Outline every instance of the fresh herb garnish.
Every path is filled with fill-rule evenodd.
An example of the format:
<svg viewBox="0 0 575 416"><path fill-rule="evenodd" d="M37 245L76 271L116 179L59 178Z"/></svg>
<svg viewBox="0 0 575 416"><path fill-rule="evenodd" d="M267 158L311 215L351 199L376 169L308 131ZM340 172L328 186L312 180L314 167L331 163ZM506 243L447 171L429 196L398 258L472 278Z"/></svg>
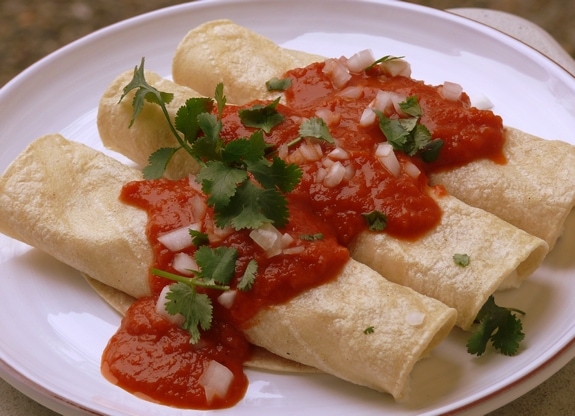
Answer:
<svg viewBox="0 0 575 416"><path fill-rule="evenodd" d="M362 215L368 225L370 231L383 231L387 226L387 216L383 213L379 211L375 210L368 213L363 213Z"/></svg>
<svg viewBox="0 0 575 416"><path fill-rule="evenodd" d="M440 139L432 139L430 131L424 125L419 123L422 113L417 96L411 96L399 104L402 111L410 117L400 118L388 118L382 111L374 110L379 120L379 127L389 143L393 146L394 150L400 151L410 156L418 154L424 161L429 162L435 161L444 142Z"/></svg>
<svg viewBox="0 0 575 416"><path fill-rule="evenodd" d="M470 263L470 259L469 255L457 253L453 255L453 259L456 265L463 267L467 267Z"/></svg>
<svg viewBox="0 0 575 416"><path fill-rule="evenodd" d="M367 335L372 334L375 332L375 328L372 326L370 326L365 329L364 329L363 333Z"/></svg>
<svg viewBox="0 0 575 416"><path fill-rule="evenodd" d="M522 331L522 323L516 314L524 315L526 313L517 309L501 307L495 304L494 297L490 296L479 312L476 318L476 325L467 343L467 350L470 354L474 354L480 356L485 352L488 342L491 341L492 346L503 354L509 356L515 355L518 351L520 342L524 339L525 335Z"/></svg>
<svg viewBox="0 0 575 416"><path fill-rule="evenodd" d="M323 239L323 237L324 237L322 233L316 233L314 234L309 234L301 235L298 237L302 240L307 241L315 241Z"/></svg>
<svg viewBox="0 0 575 416"><path fill-rule="evenodd" d="M368 71L372 69L374 67L382 63L393 60L401 59L404 57L399 57L388 55L378 59L375 61L370 65L364 69L364 71Z"/></svg>
<svg viewBox="0 0 575 416"><path fill-rule="evenodd" d="M291 85L292 82L290 78L284 78L282 79L275 77L266 82L266 87L268 91L284 91L288 89Z"/></svg>
<svg viewBox="0 0 575 416"><path fill-rule="evenodd" d="M323 140L331 144L335 143L331 134L328 127L323 119L319 117L313 117L301 123L299 130L299 134L301 138L307 138L309 137L318 139Z"/></svg>
<svg viewBox="0 0 575 416"><path fill-rule="evenodd" d="M162 92L146 82L143 58L140 65L135 68L133 78L124 88L120 101L130 92L135 90L131 126L146 102L158 105L162 110L170 129L179 143L176 147L159 149L150 156L148 165L144 170L144 178L149 179L160 178L176 152L182 149L192 156L201 166L196 178L206 196L208 205L214 208L214 218L216 225L222 228L231 226L237 230L248 228L255 229L269 222L279 228L287 223L289 215L286 193L291 192L299 183L302 173L297 165L287 163L276 157L268 159L268 146L265 142L263 132L268 133L285 118L277 111L278 99L267 105L258 105L240 111L240 118L246 126L258 129L251 136L226 143L221 138L222 123L221 119L226 102L222 84L217 85L213 99L201 97L191 98L178 110L173 123L166 106L173 98L173 94ZM198 342L201 329L208 329L211 325L212 307L210 298L205 294L197 292L196 287L224 290L229 289L229 283L235 272L237 250L227 247L209 248L206 234L198 232L189 232L193 242L198 248L194 257L200 269L192 278L181 276L155 269L154 274L176 281L167 294L166 310L171 314L181 313L185 318L184 328L191 333L191 342ZM252 259L238 285L238 290L249 290L254 282L258 266L256 261Z"/></svg>

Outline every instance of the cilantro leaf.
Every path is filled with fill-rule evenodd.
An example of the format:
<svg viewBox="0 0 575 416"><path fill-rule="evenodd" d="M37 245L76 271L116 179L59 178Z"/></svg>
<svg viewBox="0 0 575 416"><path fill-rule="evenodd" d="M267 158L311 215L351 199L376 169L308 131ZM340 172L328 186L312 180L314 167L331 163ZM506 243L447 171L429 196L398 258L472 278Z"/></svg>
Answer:
<svg viewBox="0 0 575 416"><path fill-rule="evenodd" d="M223 110L226 104L227 100L225 95L224 94L224 84L222 83L218 83L216 87L214 97L216 101L217 105L218 113L218 117L221 119L223 112Z"/></svg>
<svg viewBox="0 0 575 416"><path fill-rule="evenodd" d="M274 77L266 82L266 87L268 91L282 91L286 90L290 87L292 82L290 78L278 79L280 78Z"/></svg>
<svg viewBox="0 0 575 416"><path fill-rule="evenodd" d="M123 93L120 98L120 102L131 90L136 90L133 100L133 114L129 126L131 127L133 123L143 108L145 101L162 105L171 102L174 96L173 93L161 92L146 82L145 76L144 65L145 59L142 58L140 66L135 67L132 80L123 88ZM163 113L167 114L167 110Z"/></svg>
<svg viewBox="0 0 575 416"><path fill-rule="evenodd" d="M197 293L195 288L180 282L171 285L166 297L167 301L165 305L166 311L172 315L180 314L184 316L185 320L182 327L190 333L190 343L196 344L200 338L200 329L207 330L211 328L213 306L210 299L207 295Z"/></svg>
<svg viewBox="0 0 575 416"><path fill-rule="evenodd" d="M201 271L201 274L204 279L212 279L219 284L226 285L231 281L235 271L235 264L238 254L237 250L234 248L225 246L221 246L216 248L211 248L207 246L201 246L197 251L194 257Z"/></svg>
<svg viewBox="0 0 575 416"><path fill-rule="evenodd" d="M284 119L284 115L278 112L276 108L279 103L280 98L279 97L268 105L255 104L251 109L243 109L239 111L240 118L243 124L247 127L261 128L265 133L270 133L272 128L281 123Z"/></svg>
<svg viewBox="0 0 575 416"><path fill-rule="evenodd" d="M300 235L299 238L305 241L311 241L322 240L324 236L323 235L322 233L318 233L314 234L310 234Z"/></svg>
<svg viewBox="0 0 575 416"><path fill-rule="evenodd" d="M241 291L247 291L251 289L255 280L258 269L258 264L253 258L248 264L244 273L237 287Z"/></svg>
<svg viewBox="0 0 575 416"><path fill-rule="evenodd" d="M453 255L453 259L456 265L463 267L464 267L468 266L470 262L470 257L468 256L470 255L457 253Z"/></svg>
<svg viewBox="0 0 575 416"><path fill-rule="evenodd" d="M151 154L148 160L148 164L143 170L143 174L145 179L157 179L162 177L166 169L166 168L174 154L181 148L177 147L175 148L161 148L157 150Z"/></svg>
<svg viewBox="0 0 575 416"><path fill-rule="evenodd" d="M385 214L379 211L375 210L368 213L363 213L362 215L367 223L370 231L382 231L386 228L387 224L387 218Z"/></svg>
<svg viewBox="0 0 575 416"><path fill-rule="evenodd" d="M375 332L375 328L372 326L368 326L370 327L365 328L363 332L363 333L367 335L372 334Z"/></svg>
<svg viewBox="0 0 575 416"><path fill-rule="evenodd" d="M266 223L271 223L279 227L285 226L289 215L286 198L276 189L263 189L255 184L251 181L247 180L238 187L235 194L232 196L228 205L220 209L215 215L215 222L219 227L224 228L230 225L237 230L244 229L256 229Z"/></svg>
<svg viewBox="0 0 575 416"><path fill-rule="evenodd" d="M470 354L474 354L480 357L486 350L487 344L491 341L493 347L505 355L512 356L517 354L520 343L525 338L521 321L516 314L524 315L524 312L516 309L501 307L495 304L493 296L490 296L479 312L476 318L477 324L467 342L467 350Z"/></svg>
<svg viewBox="0 0 575 416"><path fill-rule="evenodd" d="M192 239L193 244L197 247L204 245L206 245L209 243L209 239L208 235L199 231L190 228L189 231L190 236Z"/></svg>
<svg viewBox="0 0 575 416"><path fill-rule="evenodd" d="M192 143L196 140L201 129L198 120L198 116L203 113L210 112L213 107L213 100L209 98L195 97L187 100L185 104L178 109L175 120L175 126L177 130L184 134L184 138L187 142Z"/></svg>
<svg viewBox="0 0 575 416"><path fill-rule="evenodd" d="M302 171L296 164L287 164L285 161L278 157L274 157L271 163L265 159L261 159L257 162L248 164L247 169L264 188L269 189L277 188L283 192L287 193L292 191L298 184L302 176Z"/></svg>
<svg viewBox="0 0 575 416"><path fill-rule="evenodd" d="M231 167L219 161L209 161L200 171L195 179L202 184L202 190L208 197L207 201L209 205L219 209L228 205L231 199L237 190L238 184L242 183L248 179L248 175L246 171Z"/></svg>
<svg viewBox="0 0 575 416"><path fill-rule="evenodd" d="M299 130L299 135L303 138L310 137L323 140L333 145L335 142L331 134L327 125L323 119L319 117L313 117L301 123Z"/></svg>
<svg viewBox="0 0 575 416"><path fill-rule="evenodd" d="M254 162L261 160L266 160L264 158L267 145L260 129L252 134L248 139L237 139L230 142L226 145L222 152L222 158L225 163L236 163L249 161Z"/></svg>
<svg viewBox="0 0 575 416"><path fill-rule="evenodd" d="M401 59L404 57L399 57L388 55L378 59L372 63L372 64L365 68L365 71L368 71L374 67L382 63L393 60Z"/></svg>

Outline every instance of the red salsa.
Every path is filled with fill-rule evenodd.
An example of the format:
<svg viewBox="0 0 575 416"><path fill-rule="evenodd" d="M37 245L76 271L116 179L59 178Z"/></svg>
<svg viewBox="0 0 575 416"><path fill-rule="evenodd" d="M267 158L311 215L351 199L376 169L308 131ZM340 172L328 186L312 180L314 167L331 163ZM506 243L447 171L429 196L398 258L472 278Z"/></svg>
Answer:
<svg viewBox="0 0 575 416"><path fill-rule="evenodd" d="M112 382L146 399L178 407L202 409L228 407L240 400L248 387L241 365L250 357L250 346L241 333L253 317L268 306L288 301L302 292L335 278L350 256L345 246L359 233L368 229L367 214L377 212L385 215L385 232L402 239L415 239L432 229L441 220L441 212L435 200L445 192L441 187L429 188L427 175L437 170L454 168L480 158L487 158L502 164L503 127L501 118L491 112L471 108L468 96L463 93L456 100L443 98L440 87L431 86L404 76L389 76L375 68L365 72L351 74L344 87L337 88L321 62L304 68L291 70L285 76L291 80L291 85L285 92L285 103L277 105L277 111L284 116L284 120L265 135L266 142L285 162L298 164L303 173L300 183L288 197L290 215L288 224L277 231L283 244L281 250L273 256L253 240L250 230L221 230L214 226L214 215L194 179L139 181L124 185L121 200L146 210L149 220L146 232L154 253L154 268L178 274L175 257L181 254L192 257L198 248L191 244L175 251L167 248L158 238L180 227L192 227L211 236L210 247L234 247L238 254L235 273L230 286L233 302L221 302L220 291L212 289L197 289L212 299L213 319L211 330L203 331L199 344L189 343L189 334L155 312L156 300L164 287L172 281L150 275L151 297L140 299L130 308L117 334L113 337L104 353L102 371ZM423 112L419 122L427 127L433 138L444 141L438 158L431 162L396 151L397 171L383 162L379 150L386 139L377 122L364 124L358 121L382 90L403 98L416 96ZM211 359L224 365L235 375L226 396L207 401L204 389L198 381ZM238 107L227 105L223 112L221 138L226 142L250 136L256 129L242 125ZM305 138L301 140L299 129L302 121L321 116L335 142ZM253 287L248 290L238 290L241 278L252 259L259 265ZM392 119L401 118L400 110L387 114Z"/></svg>

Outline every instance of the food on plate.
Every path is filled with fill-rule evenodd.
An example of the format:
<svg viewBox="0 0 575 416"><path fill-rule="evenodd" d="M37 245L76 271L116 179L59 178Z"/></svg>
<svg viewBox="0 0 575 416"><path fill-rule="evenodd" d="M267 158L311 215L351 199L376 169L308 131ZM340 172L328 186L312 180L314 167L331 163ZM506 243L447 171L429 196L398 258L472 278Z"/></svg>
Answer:
<svg viewBox="0 0 575 416"><path fill-rule="evenodd" d="M456 312L436 300L423 296L412 290L390 282L366 266L348 258L346 250L340 247L326 234L323 238L301 239L292 246L293 253L274 257L274 268L317 253L312 247L322 243L338 256L303 264L312 271L327 270L325 283L299 292L291 290L292 298L254 310L249 304L267 301L258 297L258 276L251 291L236 294L237 299L246 298L229 309L249 341L286 358L290 358L355 383L388 392L399 399L404 397L412 367L448 334L455 321ZM138 311L141 303L150 302L150 289L157 296L161 285L150 284L147 268L152 262L158 262L158 254L153 261L149 252L158 250L165 256L174 257L186 250L170 253L156 241L146 239L146 212L118 199L117 195L122 191L136 198L147 198L150 210L159 201L148 188L149 182L142 181L140 172L82 144L69 141L58 135L47 135L33 142L10 166L0 180L0 231L33 245L81 271L105 286L98 290L113 287L140 299L125 310L126 301L120 309L129 315ZM159 181L161 192L169 193L172 185L185 192L186 198L182 204L189 208L174 218L171 207L164 226L179 227L188 220L192 210L187 203L190 198L202 198L198 189L187 178L179 181ZM112 380L115 376L113 360L123 345L112 342L103 364L103 370ZM151 390L135 390L145 397L160 400L152 394L163 389L150 382ZM227 308L219 305L221 300L214 302L214 316L225 313ZM121 280L109 272L116 266L126 274ZM183 355L195 349L187 334ZM318 229L305 221L306 230L314 231L323 230L324 225L317 223ZM260 252L257 260L262 268L266 261ZM300 214L294 210L293 217L306 217L305 210ZM138 325L145 325L139 314ZM198 344L211 342L209 337ZM204 220L209 224L211 220L207 215ZM138 244L126 244L126 239ZM308 247L303 253L298 247ZM65 182L54 178L68 178ZM227 238L239 239L235 234ZM155 233L148 228L148 235Z"/></svg>
<svg viewBox="0 0 575 416"><path fill-rule="evenodd" d="M507 127L504 131L505 142L500 157L506 163L498 163L492 158L477 159L457 169L434 169L429 172L430 183L443 185L450 194L468 204L483 209L520 228L546 241L552 249L563 230L565 221L575 205L575 187L571 184L575 173L575 147L562 141L547 140ZM300 53L297 59L300 64L294 65L291 61L293 51L274 46L273 53L275 60L264 53L270 40L228 20L218 20L203 24L191 30L178 45L173 62L173 78L176 83L188 86L203 95L211 95L217 83L223 82L229 97L239 97L232 103L241 104L258 98L265 82L274 77L281 77L290 69L320 61L317 55ZM457 98L462 93L461 86L447 81L442 87ZM257 72L262 76L242 77L241 86L233 80L240 74L252 73L252 62L257 62ZM223 71L216 70L223 57L238 64ZM235 36L242 39L241 43L230 43L226 40ZM433 131L434 137L440 137L443 130ZM227 37L217 38L220 33L225 33ZM434 126L428 124L432 131Z"/></svg>
<svg viewBox="0 0 575 416"><path fill-rule="evenodd" d="M491 295L499 289L516 287L536 269L547 253L547 243L485 211L468 205L437 188L428 188L421 161L418 168L398 152L404 172L400 175L404 188L394 190L383 185L395 180L374 154L383 134L367 125L367 133L355 134L364 104L356 105L360 97L339 99L337 89L328 99L335 103L321 103L320 108L337 107L337 111L328 112L325 117L345 117L344 121L326 123L337 141L336 145L312 139L293 147L281 157L298 163L305 170L304 179L296 191L309 196L310 202L327 222L337 224L340 242L350 247L352 257L379 271L389 279L440 300L458 311L458 327L470 329L479 311ZM118 106L118 98L134 74L122 73L107 89L99 105L98 127L104 144L144 166L148 161L133 156L139 154L151 154L160 148L173 146L174 136L168 141L162 140L171 133L168 123L150 128L149 121L163 114L159 106L144 104L145 114L155 114L153 118L136 118L131 125L133 111L131 94ZM298 78L293 75L291 87L285 90L288 106L278 103L277 110L286 114L286 120L267 135L267 141L280 149L298 135L296 120L313 119L316 112L293 108L289 104L297 101L290 89L305 84L319 85L326 82L326 78L317 80L306 72ZM228 106L229 112L225 113L223 133L230 140L250 135L254 131L244 127L237 132L237 113L251 107L253 102L242 106ZM386 230L382 233L375 233L368 230L361 216L362 211L386 211ZM149 72L148 82L160 91L162 86L173 92L178 102L184 101L185 91ZM325 174L328 166L340 166L344 172L337 186L325 186L325 181L317 178ZM464 254L473 259L468 267L461 267L452 260L455 254ZM179 171L188 174L197 172L198 164L187 164L189 168L177 167ZM336 199L347 207L344 211L333 210L330 204ZM411 179L404 166L416 169L418 177ZM319 73L317 64L311 64L307 72ZM311 101L314 92L299 93ZM399 195L409 195L398 204ZM176 113L171 106L171 116L175 119ZM338 152L347 156L332 156ZM325 85L320 92L329 91ZM361 97L368 103L370 98Z"/></svg>

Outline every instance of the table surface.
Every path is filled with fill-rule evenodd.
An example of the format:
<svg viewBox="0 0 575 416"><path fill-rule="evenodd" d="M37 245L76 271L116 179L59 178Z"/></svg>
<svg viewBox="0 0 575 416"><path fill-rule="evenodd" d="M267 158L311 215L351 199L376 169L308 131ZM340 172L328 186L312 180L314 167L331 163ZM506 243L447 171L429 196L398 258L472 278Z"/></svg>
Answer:
<svg viewBox="0 0 575 416"><path fill-rule="evenodd" d="M510 403L490 413L489 416L532 415L542 416L551 415L564 415L572 413L575 405L575 397L572 390L575 385L575 360L573 360L547 380L529 392ZM507 13L484 9L468 8L458 8L451 11L501 30L517 38L539 50L561 65L575 76L575 62L556 40L538 26L526 20ZM35 402L0 378L0 416L54 416L58 414Z"/></svg>

